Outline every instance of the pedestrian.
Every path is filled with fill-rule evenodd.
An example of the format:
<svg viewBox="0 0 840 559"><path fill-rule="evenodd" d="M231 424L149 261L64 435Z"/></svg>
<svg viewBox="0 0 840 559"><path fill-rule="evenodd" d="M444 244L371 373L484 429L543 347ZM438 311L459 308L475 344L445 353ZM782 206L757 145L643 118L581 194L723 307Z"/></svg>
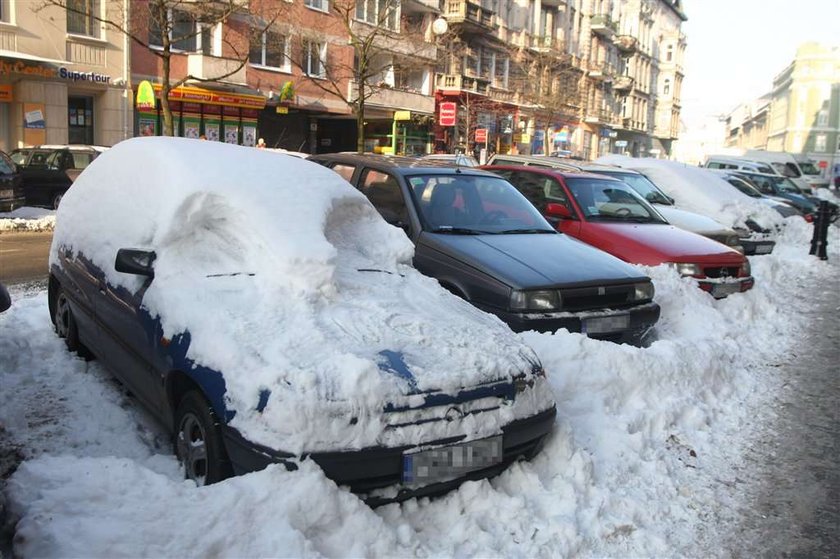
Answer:
<svg viewBox="0 0 840 559"><path fill-rule="evenodd" d="M836 190L840 191L840 162L836 162L833 167L833 183Z"/></svg>
<svg viewBox="0 0 840 559"><path fill-rule="evenodd" d="M201 134L199 137L200 140L207 140L207 138L205 134Z"/></svg>
<svg viewBox="0 0 840 559"><path fill-rule="evenodd" d="M256 147L259 149L264 149L266 146L265 142L263 138L259 138Z"/></svg>

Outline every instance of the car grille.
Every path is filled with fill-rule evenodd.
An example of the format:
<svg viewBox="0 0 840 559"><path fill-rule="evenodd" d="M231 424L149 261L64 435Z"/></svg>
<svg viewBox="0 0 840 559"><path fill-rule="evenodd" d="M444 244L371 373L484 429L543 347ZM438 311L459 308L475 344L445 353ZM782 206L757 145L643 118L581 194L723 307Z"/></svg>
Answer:
<svg viewBox="0 0 840 559"><path fill-rule="evenodd" d="M734 278L738 276L739 267L735 266L730 266L728 267L710 267L704 268L704 274L707 278L711 278L732 277Z"/></svg>
<svg viewBox="0 0 840 559"><path fill-rule="evenodd" d="M596 286L581 288L561 290L563 311L573 311L594 310L624 306L632 302L635 291L634 285L606 286Z"/></svg>

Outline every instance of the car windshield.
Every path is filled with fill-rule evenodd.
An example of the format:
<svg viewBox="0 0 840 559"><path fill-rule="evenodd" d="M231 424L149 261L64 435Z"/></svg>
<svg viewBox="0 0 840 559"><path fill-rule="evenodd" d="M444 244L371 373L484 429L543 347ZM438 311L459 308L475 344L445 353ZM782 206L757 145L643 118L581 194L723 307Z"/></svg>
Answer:
<svg viewBox="0 0 840 559"><path fill-rule="evenodd" d="M57 152L49 151L34 151L29 158L26 166L34 168L48 168L50 165L55 163Z"/></svg>
<svg viewBox="0 0 840 559"><path fill-rule="evenodd" d="M802 191L789 179L784 177L775 177L771 180L773 180L777 188L782 191L788 193L793 193L798 194Z"/></svg>
<svg viewBox="0 0 840 559"><path fill-rule="evenodd" d="M612 171L604 172L599 170L597 173L602 174L616 178L627 184L650 203L656 203L666 205L672 205L671 200L663 193L648 179L644 175L632 173L610 172Z"/></svg>
<svg viewBox="0 0 840 559"><path fill-rule="evenodd" d="M458 166L475 167L479 165L477 160L471 156L463 154L437 154L433 155L427 156L423 158L448 162Z"/></svg>
<svg viewBox="0 0 840 559"><path fill-rule="evenodd" d="M728 182L742 193L750 197L757 198L762 197L762 194L756 189L743 180L735 177L731 177L727 179L727 183Z"/></svg>
<svg viewBox="0 0 840 559"><path fill-rule="evenodd" d="M432 232L456 234L557 233L529 201L509 183L500 177L456 174L444 175L434 174L407 176L418 211Z"/></svg>
<svg viewBox="0 0 840 559"><path fill-rule="evenodd" d="M807 175L821 175L820 170L811 162L798 162L800 168L803 173Z"/></svg>
<svg viewBox="0 0 840 559"><path fill-rule="evenodd" d="M20 150L22 151L15 150L9 155L13 162L19 165L24 166L26 159L30 152L29 150Z"/></svg>
<svg viewBox="0 0 840 559"><path fill-rule="evenodd" d="M662 223L667 223L651 205L642 198L634 189L618 181L589 178L570 178L566 179L568 187L588 221L620 221Z"/></svg>

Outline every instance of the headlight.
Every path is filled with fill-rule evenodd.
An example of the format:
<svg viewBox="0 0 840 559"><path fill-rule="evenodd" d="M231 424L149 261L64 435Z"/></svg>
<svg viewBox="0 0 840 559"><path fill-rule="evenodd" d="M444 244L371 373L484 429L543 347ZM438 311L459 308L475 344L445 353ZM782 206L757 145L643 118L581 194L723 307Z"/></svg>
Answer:
<svg viewBox="0 0 840 559"><path fill-rule="evenodd" d="M648 300L652 300L655 292L653 284L650 282L646 282L644 283L638 283L634 285L635 289L634 300L639 301Z"/></svg>
<svg viewBox="0 0 840 559"><path fill-rule="evenodd" d="M697 276L702 275L702 269L700 265L692 263L670 263L678 273L683 276Z"/></svg>
<svg viewBox="0 0 840 559"><path fill-rule="evenodd" d="M742 277L743 276L750 276L751 274L751 266L749 260L745 260L745 262L741 265L740 269Z"/></svg>
<svg viewBox="0 0 840 559"><path fill-rule="evenodd" d="M726 237L725 244L728 246L733 247L737 247L741 245L740 238L736 235L731 235Z"/></svg>
<svg viewBox="0 0 840 559"><path fill-rule="evenodd" d="M559 295L556 291L543 290L539 291L513 291L511 295L510 305L513 310L525 310L546 311L558 309L560 305L560 299Z"/></svg>

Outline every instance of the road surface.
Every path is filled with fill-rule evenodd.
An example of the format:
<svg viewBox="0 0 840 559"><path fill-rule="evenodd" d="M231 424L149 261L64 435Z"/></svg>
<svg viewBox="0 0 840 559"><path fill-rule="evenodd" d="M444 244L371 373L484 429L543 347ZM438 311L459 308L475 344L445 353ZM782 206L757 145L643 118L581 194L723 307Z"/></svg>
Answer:
<svg viewBox="0 0 840 559"><path fill-rule="evenodd" d="M48 261L50 245L52 240L52 232L2 232L0 236L0 282L6 285L12 285L46 279L48 272Z"/></svg>

